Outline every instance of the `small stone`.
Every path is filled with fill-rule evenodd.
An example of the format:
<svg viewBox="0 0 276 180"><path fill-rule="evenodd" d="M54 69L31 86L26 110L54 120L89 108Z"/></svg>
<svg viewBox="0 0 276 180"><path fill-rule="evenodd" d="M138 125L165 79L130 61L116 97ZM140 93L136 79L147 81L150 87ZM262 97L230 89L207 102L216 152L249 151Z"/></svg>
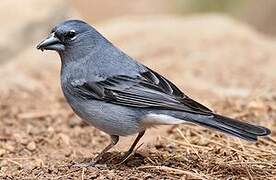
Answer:
<svg viewBox="0 0 276 180"><path fill-rule="evenodd" d="M59 136L63 143L68 146L70 145L70 140L69 136L66 135L62 133L59 133Z"/></svg>
<svg viewBox="0 0 276 180"><path fill-rule="evenodd" d="M48 129L48 132L51 134L55 132L54 128L50 126Z"/></svg>
<svg viewBox="0 0 276 180"><path fill-rule="evenodd" d="M6 152L6 150L4 149L0 149L0 156L4 155Z"/></svg>
<svg viewBox="0 0 276 180"><path fill-rule="evenodd" d="M69 122L69 127L72 128L77 127L75 126L80 126L81 125L81 121L77 118L76 117L72 117L71 119L70 117L68 124Z"/></svg>
<svg viewBox="0 0 276 180"><path fill-rule="evenodd" d="M13 145L6 143L8 144L4 144L3 147L5 149L11 152L14 152L15 151L15 147Z"/></svg>
<svg viewBox="0 0 276 180"><path fill-rule="evenodd" d="M36 167L43 167L44 165L44 163L42 159L36 159L35 161Z"/></svg>
<svg viewBox="0 0 276 180"><path fill-rule="evenodd" d="M72 153L72 150L68 148L64 150L64 153L65 157L70 157Z"/></svg>
<svg viewBox="0 0 276 180"><path fill-rule="evenodd" d="M31 141L33 142L31 142L27 145L27 149L31 151L34 151L36 149L36 145L35 142Z"/></svg>
<svg viewBox="0 0 276 180"><path fill-rule="evenodd" d="M17 139L17 142L23 145L27 145L29 141L28 138L27 138L23 136L20 137L19 135L16 139Z"/></svg>
<svg viewBox="0 0 276 180"><path fill-rule="evenodd" d="M3 169L1 168L5 166L9 163L7 159L3 159L3 161L2 159L0 163L1 169L2 171Z"/></svg>

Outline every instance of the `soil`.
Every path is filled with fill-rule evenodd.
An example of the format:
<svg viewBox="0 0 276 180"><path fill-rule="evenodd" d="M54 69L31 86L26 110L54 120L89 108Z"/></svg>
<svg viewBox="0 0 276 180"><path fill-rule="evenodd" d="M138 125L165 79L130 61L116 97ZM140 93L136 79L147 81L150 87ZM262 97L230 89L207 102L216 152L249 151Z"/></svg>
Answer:
<svg viewBox="0 0 276 180"><path fill-rule="evenodd" d="M104 159L96 167L82 168L75 168L73 164L88 162L109 142L108 136L77 119L61 96L54 96L47 91L31 92L22 90L11 92L1 97L0 133L1 149L0 147L1 178L6 179L121 179L175 179L184 178L207 179L232 177L237 179L246 178L262 179L276 176L275 147L276 149L275 134L268 138L262 138L257 142L245 142L202 127L191 125L179 125L169 128L165 135L155 136L155 141L142 145L125 163L119 164L124 153L115 148L104 155ZM225 114L230 114L234 117L242 119L248 119L257 124L262 120L262 124L271 127L275 127L275 123L270 120L276 118L275 96L267 99L260 99L249 102L245 99L223 99L213 103L216 109Z"/></svg>

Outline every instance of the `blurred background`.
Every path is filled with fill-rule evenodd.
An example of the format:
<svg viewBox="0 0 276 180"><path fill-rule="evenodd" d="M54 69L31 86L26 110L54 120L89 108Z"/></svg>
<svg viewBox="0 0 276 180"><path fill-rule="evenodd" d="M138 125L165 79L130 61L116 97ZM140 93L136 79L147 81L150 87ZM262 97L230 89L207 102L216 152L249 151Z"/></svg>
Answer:
<svg viewBox="0 0 276 180"><path fill-rule="evenodd" d="M23 2L14 0L2 0L0 3L0 22L2 22L1 31L2 37L0 40L0 63L9 59L24 48L23 45L34 43L41 35L50 29L55 23L70 17L80 17L88 21L93 24L98 24L119 17L163 15L175 15L183 17L198 14L217 13L227 15L252 26L255 29L265 34L274 36L276 33L276 21L274 20L276 15L276 1L272 0L261 1L257 0L169 0L141 0L137 1L119 0L115 1L103 0L90 0L68 1L60 0L47 2L31 0L27 0Z"/></svg>
<svg viewBox="0 0 276 180"><path fill-rule="evenodd" d="M120 0L116 1L102 0L82 0L78 1L71 1L71 3L82 16L91 22L98 22L120 16L127 16L132 15L137 16L159 14L170 14L184 16L196 14L217 13L222 13L228 15L245 22L251 25L255 28L265 33L274 35L276 32L276 21L273 21L276 15L276 1L272 0L261 1L257 0L184 0L142 0L136 1Z"/></svg>
<svg viewBox="0 0 276 180"><path fill-rule="evenodd" d="M276 32L276 1L272 0L261 1L255 0L143 0L136 1L120 0L115 1L103 0L91 0L67 1L63 0L47 1L25 0L27 1L4 0L0 1L0 22L2 22L0 44L0 66L14 60L19 60L27 66L39 61L28 61L19 54L28 51L25 55L33 59L45 58L33 47L44 38L55 24L68 18L79 18L85 20L94 26L109 39L118 46L135 58L158 70L163 71L177 83L181 83L183 79L176 79L176 74L184 68L189 68L189 71L183 72L182 76L190 78L190 68L193 77L199 80L208 76L208 80L216 85L227 86L227 91L231 85L235 87L231 93L239 92L244 95L249 94L256 85L262 87L270 87L263 76L272 75L271 70L272 66L267 64L273 61L273 55L259 49L260 40L254 41L260 37L272 40ZM246 92L238 88L243 85L248 87L249 83L251 89ZM257 64L249 70L242 69L250 63ZM247 76L255 77L254 81L246 81ZM222 78L220 70L224 67L223 75L228 78ZM233 79L227 83L223 81L229 78ZM47 62L47 66L52 63L57 61ZM211 90L207 85L204 89ZM219 92L223 94L226 89ZM271 48L274 44L267 45ZM266 51L270 48L262 48ZM266 61L266 64L258 64ZM205 80L199 84L205 84ZM205 67L201 66L206 63ZM245 82L241 82L242 78Z"/></svg>

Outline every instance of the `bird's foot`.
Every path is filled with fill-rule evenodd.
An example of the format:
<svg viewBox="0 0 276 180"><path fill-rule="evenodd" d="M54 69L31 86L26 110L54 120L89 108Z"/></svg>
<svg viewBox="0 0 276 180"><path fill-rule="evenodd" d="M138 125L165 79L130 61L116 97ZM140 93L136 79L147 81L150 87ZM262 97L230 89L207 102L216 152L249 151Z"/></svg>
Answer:
<svg viewBox="0 0 276 180"><path fill-rule="evenodd" d="M116 164L118 165L122 164L128 160L131 156L131 155L135 154L138 149L144 144L142 143L133 151L132 147L128 152L126 152L122 158L122 160L118 163Z"/></svg>
<svg viewBox="0 0 276 180"><path fill-rule="evenodd" d="M122 158L122 160L118 163L115 165L120 165L127 161L129 158L133 153L131 152L127 152Z"/></svg>

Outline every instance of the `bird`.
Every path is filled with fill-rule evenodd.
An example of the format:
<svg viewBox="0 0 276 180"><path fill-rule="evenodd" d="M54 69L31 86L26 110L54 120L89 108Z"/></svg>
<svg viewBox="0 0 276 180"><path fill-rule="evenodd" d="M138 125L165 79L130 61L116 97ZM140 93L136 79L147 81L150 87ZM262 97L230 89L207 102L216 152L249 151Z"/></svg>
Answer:
<svg viewBox="0 0 276 180"><path fill-rule="evenodd" d="M60 75L61 87L65 98L75 113L82 119L98 129L106 133L110 136L111 142L90 162L85 164L85 166L93 166L101 160L104 154L117 144L120 137L138 134L133 143L125 154L123 160L127 159L131 155L137 144L144 134L146 130L159 125L168 125L181 124L189 122L226 133L249 141L257 141L258 136L265 136L270 134L271 132L268 128L251 124L247 122L235 119L218 114L207 107L195 101L181 91L177 86L160 74L139 62L125 53L114 45L92 26L81 20L76 19L63 21L55 26L47 37L35 47L40 50L51 50L55 51L59 54L61 61L61 71Z"/></svg>

